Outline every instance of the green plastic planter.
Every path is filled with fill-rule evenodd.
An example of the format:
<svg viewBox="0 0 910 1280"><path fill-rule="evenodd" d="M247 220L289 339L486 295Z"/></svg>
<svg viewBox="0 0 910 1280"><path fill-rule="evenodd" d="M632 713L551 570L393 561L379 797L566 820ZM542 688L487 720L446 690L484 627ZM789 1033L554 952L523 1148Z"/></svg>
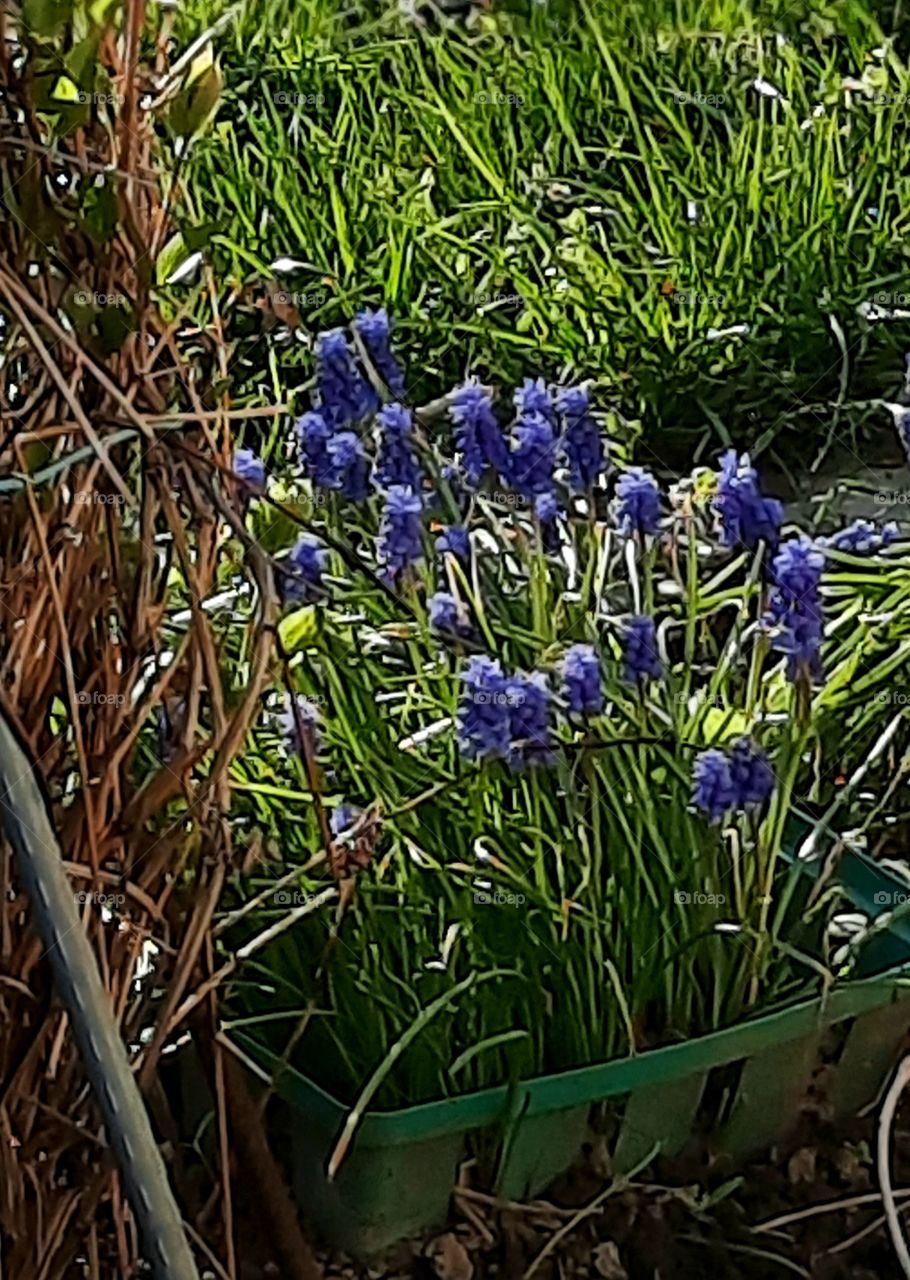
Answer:
<svg viewBox="0 0 910 1280"><path fill-rule="evenodd" d="M444 1222L458 1166L470 1149L496 1153L495 1190L513 1200L534 1196L573 1163L587 1134L593 1105L609 1101L617 1119L611 1159L615 1172L629 1170L657 1148L665 1156L679 1153L696 1131L709 1133L712 1145L739 1160L772 1144L795 1126L825 1039L830 1063L832 1040L836 1042L836 1064L826 1076L825 1098L832 1115L848 1115L875 1097L910 1025L910 949L910 925L901 920L872 940L864 955L864 976L834 989L828 997L805 1000L693 1040L619 1060L394 1111L367 1111L335 1182L329 1183L324 1171L349 1109L246 1035L236 1036L253 1058L278 1073L274 1085L286 1105L293 1142L294 1176L299 1200L316 1229L334 1245L365 1258L408 1236ZM862 854L848 854L838 875L856 906L873 917L883 911L878 895L904 886ZM724 1088L716 1088L721 1070Z"/></svg>

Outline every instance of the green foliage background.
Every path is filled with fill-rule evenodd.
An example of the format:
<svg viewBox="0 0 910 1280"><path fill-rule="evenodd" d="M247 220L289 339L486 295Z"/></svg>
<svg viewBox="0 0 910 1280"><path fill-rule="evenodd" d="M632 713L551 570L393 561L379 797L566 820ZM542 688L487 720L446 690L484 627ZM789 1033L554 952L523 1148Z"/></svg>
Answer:
<svg viewBox="0 0 910 1280"><path fill-rule="evenodd" d="M505 382L538 368L552 377L567 367L598 378L629 419L643 421L646 446L660 457L686 455L705 429L759 449L781 439L803 458L807 434L856 447L856 432L889 424L879 400L897 395L909 333L906 321L869 325L856 308L879 295L909 294L906 237L910 159L906 47L898 5L706 2L495 4L468 23L417 25L393 3L279 0L241 5L227 18L222 0L195 0L178 19L181 47L220 17L214 44L225 74L222 110L189 159L187 222L205 226L220 271L267 279L272 261L285 255L305 263L285 286L316 297L301 313L312 330L344 321L358 304L386 302L412 355L412 397L419 403L470 368ZM272 379L261 343L245 365L250 387ZM298 343L281 354L290 382L305 353ZM710 340L708 330L748 323L749 336ZM756 78L778 89L779 99L755 89Z"/></svg>

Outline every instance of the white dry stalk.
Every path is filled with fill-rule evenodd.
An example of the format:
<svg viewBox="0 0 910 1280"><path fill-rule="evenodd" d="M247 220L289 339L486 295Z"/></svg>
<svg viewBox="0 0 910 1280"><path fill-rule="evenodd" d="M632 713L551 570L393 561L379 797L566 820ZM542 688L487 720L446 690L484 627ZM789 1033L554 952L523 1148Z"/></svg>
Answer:
<svg viewBox="0 0 910 1280"><path fill-rule="evenodd" d="M637 548L634 539L630 537L625 540L624 550L629 579L633 594L634 610L637 615L642 613L642 601L640 581L637 569Z"/></svg>
<svg viewBox="0 0 910 1280"><path fill-rule="evenodd" d="M910 1055L903 1057L885 1097L880 1115L877 1142L877 1169L883 1205L891 1241L905 1277L910 1280L910 1254L901 1227L890 1178L889 1159L890 1138L896 1109L901 1096L910 1080Z"/></svg>
<svg viewBox="0 0 910 1280"><path fill-rule="evenodd" d="M844 1212L880 1202L880 1195L874 1192L859 1195L829 1200L771 1218L756 1224L749 1229L755 1234L776 1233L782 1228L815 1217L825 1215L832 1212ZM905 1189L896 1193L895 1199L906 1200L910 1195L910 1189Z"/></svg>
<svg viewBox="0 0 910 1280"><path fill-rule="evenodd" d="M587 1205L579 1209L571 1219L558 1229L532 1261L523 1274L522 1280L531 1280L542 1262L554 1252L559 1244L581 1224L585 1219L598 1213L602 1204L612 1195L623 1191L638 1174L651 1163L661 1150L658 1142L649 1152L628 1174L616 1178Z"/></svg>
<svg viewBox="0 0 910 1280"><path fill-rule="evenodd" d="M300 919L313 912L339 896L338 889L331 887L313 896L305 903L289 912L275 923L238 949L224 965L203 982L192 994L187 997L172 1016L168 1024L168 1035L188 1016L212 990L235 972L239 965L286 930ZM275 891L273 886L268 892Z"/></svg>
<svg viewBox="0 0 910 1280"><path fill-rule="evenodd" d="M217 936L236 923L265 902L270 897L274 897L275 893L298 880L300 875L310 871L325 860L325 853L321 852L312 857L308 862L301 866L294 868L243 905L223 918L215 927L213 933Z"/></svg>
<svg viewBox="0 0 910 1280"><path fill-rule="evenodd" d="M400 751L411 751L431 740L447 732L455 722L452 717L445 717L421 728L413 734L402 739L397 745Z"/></svg>
<svg viewBox="0 0 910 1280"><path fill-rule="evenodd" d="M896 733L906 713L903 709L892 719L867 756L839 792L825 813L819 818L798 850L797 859L804 860L815 856L818 837L820 832L829 828L832 818L844 801L855 789L875 762L883 753Z"/></svg>
<svg viewBox="0 0 910 1280"><path fill-rule="evenodd" d="M236 965L247 959L277 937L300 919L315 911L338 896L338 890L333 886L311 897L302 905L293 909L268 928L245 944L236 951L234 958Z"/></svg>

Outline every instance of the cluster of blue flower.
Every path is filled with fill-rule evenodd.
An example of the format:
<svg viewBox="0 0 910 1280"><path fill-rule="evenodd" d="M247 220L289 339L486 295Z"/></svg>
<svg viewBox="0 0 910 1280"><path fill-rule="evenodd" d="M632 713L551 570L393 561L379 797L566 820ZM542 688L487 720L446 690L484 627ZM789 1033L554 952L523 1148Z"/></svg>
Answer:
<svg viewBox="0 0 910 1280"><path fill-rule="evenodd" d="M505 434L494 413L490 395L474 380L454 392L450 410L455 429L455 444L468 488L476 488L489 471L529 502L542 523L551 523L559 512L555 471L563 463L567 470L567 486L571 494L588 494L606 468L606 455L601 435L592 417L587 392L581 387L563 388L555 400L543 379L527 379L514 396L516 415L510 437Z"/></svg>
<svg viewBox="0 0 910 1280"><path fill-rule="evenodd" d="M733 812L759 809L771 795L775 780L773 771L765 753L751 738L743 737L736 742L728 752L715 747L701 752L695 761L693 802L714 823L721 822Z"/></svg>
<svg viewBox="0 0 910 1280"><path fill-rule="evenodd" d="M301 415L295 427L303 468L316 487L362 503L374 489L382 495L384 507L377 549L379 560L392 582L421 558L426 484L415 445L412 411L397 401L383 405L362 372L344 330L323 333L316 342L317 368L315 406ZM604 473L607 458L603 438L591 414L588 393L581 387L561 388L555 396L542 378L526 380L514 395L516 417L510 432L505 431L496 417L490 394L474 379L452 393L450 407L460 482L467 492L475 490L488 472L533 505L538 520L547 525L558 517L557 469L564 466L566 490L573 495L589 494ZM621 532L641 536L656 534L660 520L660 492L655 479L639 468L632 468L618 481L616 517ZM392 394L404 393L404 374L391 349L389 320L385 310L360 312L353 325L362 349ZM265 490L266 476L263 462L249 449L236 450L234 472L255 494ZM319 587L322 566L309 547L290 556L296 573ZM456 525L444 532L438 547L466 562L469 552L466 530ZM444 593L432 608L438 629L451 630L458 619ZM375 419L378 442L374 464L358 430L367 419ZM292 589L289 598L303 598ZM457 468L446 469L452 478Z"/></svg>
<svg viewBox="0 0 910 1280"><path fill-rule="evenodd" d="M821 674L820 652L823 630L821 594L821 578L825 562L824 555L807 536L801 535L787 541L773 559L771 569L771 590L764 624L769 629L774 647L787 655L789 676L795 681L805 675L816 677Z"/></svg>
<svg viewBox="0 0 910 1280"><path fill-rule="evenodd" d="M827 545L835 550L855 554L874 554L895 541L899 535L898 525L892 521L879 528L873 521L858 519L826 540L820 540L820 545Z"/></svg>
<svg viewBox="0 0 910 1280"><path fill-rule="evenodd" d="M327 552L320 540L311 534L301 534L288 556L288 563L293 572L283 575L280 584L284 604L310 602L319 597L323 589L322 578L327 562Z"/></svg>
<svg viewBox="0 0 910 1280"><path fill-rule="evenodd" d="M515 767L543 761L549 757L551 742L549 720L550 696L545 677L539 672L510 674L503 671L498 661L485 656L471 658L463 675L464 689L458 716L458 735L461 752L469 760L505 758Z"/></svg>
<svg viewBox="0 0 910 1280"><path fill-rule="evenodd" d="M342 328L321 335L316 344L317 371L314 404L295 424L301 461L313 485L360 503L375 491L383 499L376 558L393 583L424 555L424 507L434 501L421 461L412 413L403 403L406 379L391 347L389 317L380 310L361 312L354 321L354 345ZM527 502L542 526L551 525L564 507L566 494L589 499L607 470L607 451L583 387L550 388L542 378L528 379L514 394L514 423L506 430L497 418L489 391L472 378L448 399L458 462L441 468L454 493L474 494L487 477L496 478ZM823 622L820 584L827 551L874 554L896 537L896 526L858 521L827 540L795 536L781 542L784 506L764 493L748 456L731 449L722 454L712 505L723 546L762 552L767 604L761 621L775 650L786 655L789 677L795 682L819 677ZM508 674L493 657L477 656L466 664L458 717L458 743L468 760L505 759L515 768L547 760L551 754L551 716L554 702L545 673ZM694 772L695 805L715 822L731 812L763 805L774 785L767 757L752 739L742 739L728 753L714 748L699 755ZM639 467L628 467L615 481L612 517L620 536L642 543L659 535L664 520L661 490L653 475ZM575 644L563 655L559 703L572 717L601 715L605 704L600 658L592 644ZM664 675L654 618L642 613L627 620L622 631L623 679L637 688ZM281 584L285 602L311 601L321 597L328 553L318 538L305 533L291 550ZM432 593L427 602L431 630L454 641L473 634L469 610L452 590ZM467 527L452 523L437 534L436 550L469 568L473 551ZM248 449L236 450L234 472L253 494L265 491L266 477L262 461ZM370 367L395 399L384 404L360 366ZM375 458L364 447L362 428L375 422ZM910 446L910 426L901 424L902 437Z"/></svg>
<svg viewBox="0 0 910 1280"><path fill-rule="evenodd" d="M719 516L722 542L729 547L743 546L748 550L755 550L762 543L772 552L777 549L784 512L783 506L778 500L762 495L757 474L747 455L738 456L735 450L731 449L722 454L718 483L718 492L713 505Z"/></svg>
<svg viewBox="0 0 910 1280"><path fill-rule="evenodd" d="M461 753L469 760L505 758L515 767L547 761L550 753L550 716L553 700L545 673L537 671L525 676L504 674L498 662L484 656L472 658L462 676L463 687L458 716L458 740ZM600 658L593 644L575 644L566 651L561 662L560 697L568 713L586 718L602 713L605 703ZM656 651L656 639L653 620L646 617L633 617L623 630L624 673L627 682L638 685L662 673L662 666Z"/></svg>

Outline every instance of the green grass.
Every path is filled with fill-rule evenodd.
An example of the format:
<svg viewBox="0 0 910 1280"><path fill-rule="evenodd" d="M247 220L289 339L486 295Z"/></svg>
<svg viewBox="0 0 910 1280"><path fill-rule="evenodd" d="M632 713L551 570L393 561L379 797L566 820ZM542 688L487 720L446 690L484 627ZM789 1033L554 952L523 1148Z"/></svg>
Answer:
<svg viewBox="0 0 910 1280"><path fill-rule="evenodd" d="M727 0L705 3L532 5L524 14L500 6L473 27L436 31L405 22L394 3L339 7L330 0L248 2L215 38L227 81L216 127L199 141L189 168L187 222L211 224L209 250L221 271L267 279L271 261L284 254L309 263L287 287L318 298L300 308L308 330L340 322L360 303L386 302L410 351L419 353L416 401L469 368L508 380L539 367L551 376L568 366L596 376L629 420L642 422L651 449L691 444L706 428L761 448L784 432L803 457L808 430L820 445L832 433L855 445L855 431L885 418L869 400L896 392L910 335L906 322L872 327L857 314L858 305L878 292L910 294L906 240L910 183L907 68L900 48L874 55L887 42L875 17L862 4L794 5L778 0L756 12ZM178 28L182 45L223 11L222 0L195 0ZM249 328L248 387L271 381L257 319ZM296 343L277 357L284 383L300 381L303 348ZM843 78L863 78L889 101L844 95ZM745 322L750 336L711 342L706 332ZM787 104L755 91L757 76L778 88ZM314 95L313 104L276 101L279 94ZM899 16L888 7L878 15L886 29Z"/></svg>

